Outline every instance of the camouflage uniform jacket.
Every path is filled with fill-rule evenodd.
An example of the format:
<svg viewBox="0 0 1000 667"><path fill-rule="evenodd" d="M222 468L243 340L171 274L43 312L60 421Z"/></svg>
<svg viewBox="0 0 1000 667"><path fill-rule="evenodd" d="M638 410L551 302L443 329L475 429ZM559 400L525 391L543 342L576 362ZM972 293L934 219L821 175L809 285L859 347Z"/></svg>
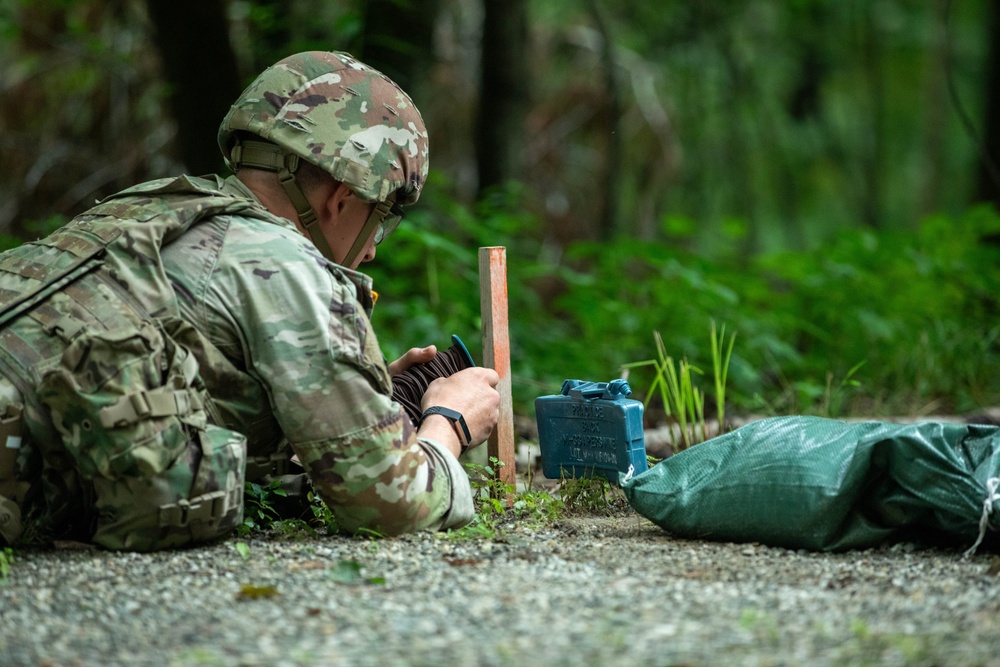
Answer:
<svg viewBox="0 0 1000 667"><path fill-rule="evenodd" d="M85 540L97 525L93 540L107 547L147 550L200 541L225 533L241 519L244 460L249 480L295 453L344 530L374 529L388 534L460 526L472 518L470 482L456 458L441 444L418 437L401 407L391 400L391 381L368 318L372 304L369 278L326 261L290 221L271 215L238 180L181 177L142 184L106 199L48 238L0 256L0 416L0 433L8 436L0 463L0 538L16 541L25 515L44 531ZM22 407L29 437L18 450L21 433L18 427ZM205 427L205 419L229 428Z"/></svg>
<svg viewBox="0 0 1000 667"><path fill-rule="evenodd" d="M391 399L391 380L369 320L372 304L370 277L326 261L290 221L268 214L262 208L255 216L219 215L196 224L160 252L183 319L200 332L199 341L187 341L200 362L200 371L216 410L216 422L248 436L248 459L278 455L286 440L344 530L371 528L387 534L462 526L473 517L471 487L462 466L448 449L433 440L419 438L402 408ZM206 187L218 185L224 194L261 204L239 180L232 176L224 182L190 179Z"/></svg>

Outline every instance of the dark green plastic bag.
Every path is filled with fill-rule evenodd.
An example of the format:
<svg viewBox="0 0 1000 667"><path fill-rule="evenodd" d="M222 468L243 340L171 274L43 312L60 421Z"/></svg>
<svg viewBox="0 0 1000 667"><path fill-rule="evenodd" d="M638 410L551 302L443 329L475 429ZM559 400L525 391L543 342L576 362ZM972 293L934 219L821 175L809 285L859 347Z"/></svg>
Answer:
<svg viewBox="0 0 1000 667"><path fill-rule="evenodd" d="M987 520L1000 502L1000 427L932 422L903 425L880 422L851 423L812 417L779 417L758 421L680 452L638 476L622 476L621 485L632 508L676 536L740 542L758 542L775 546L829 551L871 547L899 539L945 538L976 546L988 529L999 530Z"/></svg>

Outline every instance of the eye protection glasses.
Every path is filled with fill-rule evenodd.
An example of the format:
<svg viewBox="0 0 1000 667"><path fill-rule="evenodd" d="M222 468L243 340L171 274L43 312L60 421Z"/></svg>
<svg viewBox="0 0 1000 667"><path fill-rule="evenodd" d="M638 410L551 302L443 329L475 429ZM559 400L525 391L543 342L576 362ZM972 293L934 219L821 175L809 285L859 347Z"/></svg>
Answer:
<svg viewBox="0 0 1000 667"><path fill-rule="evenodd" d="M404 215L404 211L395 201L395 192L386 200L378 203L370 214L356 240L344 259L343 264L350 267L354 260L365 247L372 232L375 228L374 242L377 246L397 228Z"/></svg>
<svg viewBox="0 0 1000 667"><path fill-rule="evenodd" d="M405 215L405 211L397 204L393 202L378 224L374 239L375 244L378 245L388 237L398 226ZM378 215L381 204L370 214L373 216Z"/></svg>

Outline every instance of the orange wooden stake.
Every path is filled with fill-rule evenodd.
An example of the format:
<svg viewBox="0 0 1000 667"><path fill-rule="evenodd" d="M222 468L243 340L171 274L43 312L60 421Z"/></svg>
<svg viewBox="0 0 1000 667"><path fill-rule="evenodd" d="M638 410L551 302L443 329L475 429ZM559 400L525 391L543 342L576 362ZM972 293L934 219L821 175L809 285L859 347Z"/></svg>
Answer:
<svg viewBox="0 0 1000 667"><path fill-rule="evenodd" d="M510 367L510 346L508 326L508 300L506 274L506 247L480 247L479 252L479 268L484 365L497 371L501 379L497 387L500 394L499 421L487 444L488 456L497 458L503 465L499 468L498 473L502 482L513 487L516 479L515 462L515 446ZM512 497L508 497L508 503L512 502Z"/></svg>

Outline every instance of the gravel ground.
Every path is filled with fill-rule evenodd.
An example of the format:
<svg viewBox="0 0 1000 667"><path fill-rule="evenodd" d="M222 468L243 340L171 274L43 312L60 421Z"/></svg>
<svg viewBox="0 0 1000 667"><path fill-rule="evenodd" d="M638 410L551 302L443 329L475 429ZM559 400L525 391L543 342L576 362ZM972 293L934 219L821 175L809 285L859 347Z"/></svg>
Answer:
<svg viewBox="0 0 1000 667"><path fill-rule="evenodd" d="M675 539L635 514L568 518L541 528L511 525L495 539L466 541L430 534L379 540L334 537L249 539L243 552L236 538L204 548L155 554L123 554L92 550L17 551L8 578L0 584L0 665L72 666L77 665L511 665L1000 665L1000 558L986 553L964 561L959 550L928 549L907 544L843 554L818 554L746 544L726 544Z"/></svg>

